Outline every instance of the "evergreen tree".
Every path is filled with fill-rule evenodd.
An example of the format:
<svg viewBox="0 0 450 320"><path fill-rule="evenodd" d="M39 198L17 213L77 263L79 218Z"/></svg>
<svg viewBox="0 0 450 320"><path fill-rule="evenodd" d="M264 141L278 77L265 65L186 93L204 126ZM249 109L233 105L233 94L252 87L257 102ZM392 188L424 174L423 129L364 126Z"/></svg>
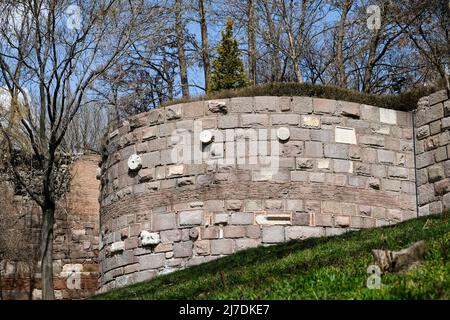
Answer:
<svg viewBox="0 0 450 320"><path fill-rule="evenodd" d="M231 19L228 18L225 31L222 31L222 37L221 42L217 50L218 55L219 56L212 61L213 71L211 77L210 86L207 91L218 91L224 89L233 89L243 87L247 85L247 81L243 62L240 57L240 52L237 40L233 38L233 23Z"/></svg>

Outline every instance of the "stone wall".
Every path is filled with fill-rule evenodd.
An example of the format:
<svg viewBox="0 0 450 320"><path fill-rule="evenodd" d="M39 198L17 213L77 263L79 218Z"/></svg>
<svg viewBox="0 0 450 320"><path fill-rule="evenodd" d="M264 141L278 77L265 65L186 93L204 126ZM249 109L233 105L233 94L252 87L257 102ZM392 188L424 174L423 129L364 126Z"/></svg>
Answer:
<svg viewBox="0 0 450 320"><path fill-rule="evenodd" d="M450 162L449 158L450 154L450 101L445 91L439 91L427 97L420 98L415 115L416 139L416 159L418 195L419 215L437 214L450 209Z"/></svg>
<svg viewBox="0 0 450 320"><path fill-rule="evenodd" d="M186 103L153 110L129 119L107 136L104 161L102 165L100 267L100 292L204 262L251 247L310 237L336 235L349 230L386 225L416 217L416 206L412 114L348 102L305 97L265 97L261 96ZM277 157L262 158L264 147ZM256 153L251 143L258 140ZM186 161L188 151L193 161ZM185 148L180 155L180 145Z"/></svg>
<svg viewBox="0 0 450 320"><path fill-rule="evenodd" d="M96 178L96 171L100 158L96 155L82 155L71 167L71 176L70 189L65 198L58 203L57 207L54 237L54 249L53 258L55 298L60 299L76 299L86 297L93 294L97 290L98 282L99 203L99 182ZM0 288L3 299L41 299L41 291L39 266L25 261L1 261L0 268L1 275ZM16 206L18 210L17 214L22 216L18 224L17 232L24 233L25 239L29 242L30 252L37 255L41 220L41 211L28 197L15 196Z"/></svg>

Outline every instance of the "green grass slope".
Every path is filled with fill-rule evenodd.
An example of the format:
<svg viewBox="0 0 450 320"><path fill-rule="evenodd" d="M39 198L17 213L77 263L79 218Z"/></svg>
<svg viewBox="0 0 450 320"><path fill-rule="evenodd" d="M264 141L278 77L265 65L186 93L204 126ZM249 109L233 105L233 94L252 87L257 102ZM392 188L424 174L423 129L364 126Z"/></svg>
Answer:
<svg viewBox="0 0 450 320"><path fill-rule="evenodd" d="M341 236L293 241L269 247L261 247L240 252L236 254L140 283L92 297L94 299L450 299L450 215L427 217L408 221L394 226L372 229L349 233ZM373 261L371 249L387 247L391 250L399 250L418 240L425 240L427 247L426 257L422 265L407 272L381 276L382 289L368 289L365 284L368 277L367 268Z"/></svg>

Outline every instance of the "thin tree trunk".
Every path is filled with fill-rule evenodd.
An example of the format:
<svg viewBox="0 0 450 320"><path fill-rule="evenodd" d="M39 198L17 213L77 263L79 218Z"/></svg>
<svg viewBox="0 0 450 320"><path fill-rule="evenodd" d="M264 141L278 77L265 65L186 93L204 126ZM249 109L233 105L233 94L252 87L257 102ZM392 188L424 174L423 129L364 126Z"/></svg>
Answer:
<svg viewBox="0 0 450 320"><path fill-rule="evenodd" d="M345 68L343 55L343 51L345 32L345 25L347 16L352 4L352 0L346 0L343 9L342 7L342 12L340 20L337 44L337 59L339 75L339 85L342 87L346 87L347 83L346 78Z"/></svg>
<svg viewBox="0 0 450 320"><path fill-rule="evenodd" d="M187 70L187 65L185 53L184 48L184 36L182 16L182 10L181 12L182 4L182 0L176 0L175 9L175 29L177 40L178 57L179 63L181 82L182 92L182 96L185 98L189 97L189 90Z"/></svg>
<svg viewBox="0 0 450 320"><path fill-rule="evenodd" d="M55 204L51 201L46 201L44 207L42 207L43 217L41 233L40 245L41 263L41 274L42 296L42 300L54 300L53 279L53 231L55 208Z"/></svg>
<svg viewBox="0 0 450 320"><path fill-rule="evenodd" d="M248 0L247 3L248 27L247 25L248 43L248 51L249 73L249 79L251 84L256 85L256 43L255 34L254 1L252 0Z"/></svg>
<svg viewBox="0 0 450 320"><path fill-rule="evenodd" d="M208 92L210 73L210 65L209 54L208 39L207 28L206 17L205 13L204 0L199 0L200 25L201 29L202 49L202 58L204 70L205 86L205 92Z"/></svg>
<svg viewBox="0 0 450 320"><path fill-rule="evenodd" d="M376 52L380 38L380 34L379 30L375 30L375 33L371 40L369 48L369 53L367 62L364 74L363 87L363 91L366 93L370 93L371 89L371 83L372 75L375 64Z"/></svg>

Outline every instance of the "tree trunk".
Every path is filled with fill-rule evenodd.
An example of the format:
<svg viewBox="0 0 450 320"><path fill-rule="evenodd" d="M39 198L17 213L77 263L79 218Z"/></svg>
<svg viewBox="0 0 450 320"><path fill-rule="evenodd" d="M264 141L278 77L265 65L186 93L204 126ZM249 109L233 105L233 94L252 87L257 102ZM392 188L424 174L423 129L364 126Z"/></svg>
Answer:
<svg viewBox="0 0 450 320"><path fill-rule="evenodd" d="M256 84L256 41L255 37L254 4L254 0L248 0L247 3L248 27L247 25L248 43L248 52L249 74L249 79L251 84L254 85Z"/></svg>
<svg viewBox="0 0 450 320"><path fill-rule="evenodd" d="M369 48L368 58L364 74L363 88L363 92L368 93L370 93L371 89L371 82L373 71L375 64L376 52L380 39L380 34L379 30L375 30L375 33L371 40Z"/></svg>
<svg viewBox="0 0 450 320"><path fill-rule="evenodd" d="M339 75L339 86L346 87L346 77L344 61L343 54L344 41L345 33L345 26L347 15L350 9L352 4L351 0L346 0L343 9L342 7L342 12L340 20L338 36L337 51L337 59Z"/></svg>
<svg viewBox="0 0 450 320"><path fill-rule="evenodd" d="M182 93L183 98L189 97L189 91L187 71L187 65L185 53L184 48L184 34L183 27L184 25L182 19L182 10L181 12L182 4L182 0L176 0L175 9L175 29L177 40L178 57L179 63L181 81Z"/></svg>
<svg viewBox="0 0 450 320"><path fill-rule="evenodd" d="M51 201L47 201L42 208L43 216L40 244L41 264L41 274L42 296L42 300L54 300L53 279L53 231L55 208L55 204Z"/></svg>
<svg viewBox="0 0 450 320"><path fill-rule="evenodd" d="M209 54L208 39L207 28L206 17L205 13L204 0L199 0L200 27L201 27L202 50L202 58L204 70L205 86L205 92L208 92L210 73L210 65Z"/></svg>

